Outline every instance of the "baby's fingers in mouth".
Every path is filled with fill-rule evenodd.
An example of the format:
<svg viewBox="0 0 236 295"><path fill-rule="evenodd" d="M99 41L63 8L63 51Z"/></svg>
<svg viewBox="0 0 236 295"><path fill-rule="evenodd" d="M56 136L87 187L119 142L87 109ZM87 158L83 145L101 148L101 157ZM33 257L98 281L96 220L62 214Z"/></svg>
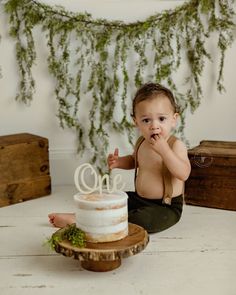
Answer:
<svg viewBox="0 0 236 295"><path fill-rule="evenodd" d="M152 134L151 137L152 138L154 139L159 138L159 135L157 134Z"/></svg>

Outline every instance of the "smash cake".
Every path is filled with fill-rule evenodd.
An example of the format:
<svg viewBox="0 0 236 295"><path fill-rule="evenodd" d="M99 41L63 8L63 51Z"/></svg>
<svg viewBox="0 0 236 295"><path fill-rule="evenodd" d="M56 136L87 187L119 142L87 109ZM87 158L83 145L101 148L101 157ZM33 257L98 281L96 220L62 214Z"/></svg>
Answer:
<svg viewBox="0 0 236 295"><path fill-rule="evenodd" d="M91 165L86 163L80 166L76 169L74 178L76 186L79 191L74 197L76 208L75 214L76 216L76 227L82 230L85 234L86 241L96 243L117 241L125 238L128 234L128 223L127 194L122 191L117 189L117 185L121 180L121 176L117 174L114 179L112 188L109 187L108 175L104 175L103 177L97 175L95 171ZM85 170L89 170L91 175L94 177L94 186L90 187L86 182L85 175ZM105 179L107 184L106 189L103 189L103 183Z"/></svg>

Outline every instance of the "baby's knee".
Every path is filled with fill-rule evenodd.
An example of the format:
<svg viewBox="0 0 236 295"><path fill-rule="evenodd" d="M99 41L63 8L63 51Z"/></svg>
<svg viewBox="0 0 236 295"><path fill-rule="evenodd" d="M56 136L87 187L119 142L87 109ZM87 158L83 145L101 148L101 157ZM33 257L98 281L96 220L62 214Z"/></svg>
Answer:
<svg viewBox="0 0 236 295"><path fill-rule="evenodd" d="M146 210L141 208L139 209L133 210L129 212L129 219L128 217L129 222L136 224L142 227L149 233L153 233L158 231L158 228L156 223L154 219L153 218L152 214Z"/></svg>
<svg viewBox="0 0 236 295"><path fill-rule="evenodd" d="M142 208L129 212L129 222L134 223L138 225L143 227L148 233L155 233L160 232L172 226L178 222L180 218L180 216L176 216L176 214L170 214L173 213L168 211L166 212L157 212L153 209L155 208L151 208L147 207L149 208Z"/></svg>

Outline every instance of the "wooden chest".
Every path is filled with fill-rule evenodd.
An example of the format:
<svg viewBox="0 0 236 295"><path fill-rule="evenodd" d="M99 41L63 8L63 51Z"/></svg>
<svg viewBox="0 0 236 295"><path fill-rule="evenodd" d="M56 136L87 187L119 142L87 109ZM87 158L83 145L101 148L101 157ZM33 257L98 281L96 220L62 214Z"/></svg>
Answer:
<svg viewBox="0 0 236 295"><path fill-rule="evenodd" d="M186 182L185 189L185 200L187 204L209 207L233 210L236 210L236 142L214 141L201 141L199 146L189 150L188 154L191 162L192 170L189 178Z"/></svg>
<svg viewBox="0 0 236 295"><path fill-rule="evenodd" d="M16 134L4 136L0 136L0 207L1 207L36 198L51 194L51 181L49 169L48 140L42 137L26 133L22 133L20 134Z"/></svg>

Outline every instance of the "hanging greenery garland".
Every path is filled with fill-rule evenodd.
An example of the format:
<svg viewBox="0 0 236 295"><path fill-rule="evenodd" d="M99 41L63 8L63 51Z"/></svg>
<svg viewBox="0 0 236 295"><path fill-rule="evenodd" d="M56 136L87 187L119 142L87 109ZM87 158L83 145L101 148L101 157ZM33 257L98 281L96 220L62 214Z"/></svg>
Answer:
<svg viewBox="0 0 236 295"><path fill-rule="evenodd" d="M2 78L2 70L0 65L0 78ZM0 43L1 41L1 34L0 36Z"/></svg>
<svg viewBox="0 0 236 295"><path fill-rule="evenodd" d="M55 94L58 101L58 116L62 127L75 128L78 136L78 151L82 152L90 146L92 150L92 163L96 163L99 170L104 172L107 150L109 143L109 132L114 131L127 134L130 143L132 143L133 127L129 112L129 107L132 97L133 89L148 81L155 81L164 84L172 89L182 110L180 132L183 132L185 122L184 118L185 110L189 107L192 112L199 106L202 95L202 90L200 79L206 60L211 60L211 55L207 51L205 43L212 33L217 34L220 59L217 86L219 91L224 90L223 83L223 68L226 49L231 45L235 28L234 19L233 0L195 0L189 1L179 7L155 14L142 21L127 23L120 21L110 21L103 19L93 19L89 13L72 13L59 6L52 7L33 0L8 0L5 4L5 11L9 14L10 34L16 41L16 56L19 68L20 80L17 99L26 103L32 100L35 90L35 81L32 75L32 68L37 59L33 30L36 26L41 25L42 31L46 33L47 44L49 49L48 60L49 71L56 79ZM90 127L86 128L79 114L81 105L84 98L90 97L90 106L89 117ZM182 80L186 83L184 92L178 91L177 83L174 78L183 63L188 67L188 72ZM118 109L123 115L119 118L115 115Z"/></svg>

